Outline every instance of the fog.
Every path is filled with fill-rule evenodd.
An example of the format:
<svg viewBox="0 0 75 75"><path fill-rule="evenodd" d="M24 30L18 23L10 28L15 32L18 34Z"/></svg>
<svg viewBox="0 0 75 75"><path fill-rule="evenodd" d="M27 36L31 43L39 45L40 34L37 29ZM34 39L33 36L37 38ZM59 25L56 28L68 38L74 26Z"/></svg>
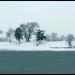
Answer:
<svg viewBox="0 0 75 75"><path fill-rule="evenodd" d="M0 30L1 30L5 33L9 28L13 28L13 29L17 27L22 23L33 22L38 22L40 26L40 28L45 30L45 32L50 34L52 32L56 32L61 35L61 34L65 34L64 35L69 33L73 33L75 36L75 1L0 1Z"/></svg>

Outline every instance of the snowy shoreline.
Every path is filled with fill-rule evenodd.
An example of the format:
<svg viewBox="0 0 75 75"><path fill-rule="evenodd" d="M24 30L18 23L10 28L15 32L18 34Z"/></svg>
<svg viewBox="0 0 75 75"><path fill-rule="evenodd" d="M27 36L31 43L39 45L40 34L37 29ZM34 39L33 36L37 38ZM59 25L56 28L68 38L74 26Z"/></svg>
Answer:
<svg viewBox="0 0 75 75"><path fill-rule="evenodd" d="M67 51L75 51L75 49L56 49L44 50L25 50L21 49L23 50L18 49L20 50L10 49L0 49L0 51L56 51L54 52L58 51L56 52L60 51L58 52L62 51L60 52L64 51L62 52Z"/></svg>
<svg viewBox="0 0 75 75"><path fill-rule="evenodd" d="M16 42L17 43L11 42L13 43L5 42L0 42L0 51L75 51L75 47L73 48L66 48L68 47L66 43L67 42L62 41L64 42L48 42L41 44L38 46L37 47L35 42L31 42L27 43L26 42L19 44Z"/></svg>

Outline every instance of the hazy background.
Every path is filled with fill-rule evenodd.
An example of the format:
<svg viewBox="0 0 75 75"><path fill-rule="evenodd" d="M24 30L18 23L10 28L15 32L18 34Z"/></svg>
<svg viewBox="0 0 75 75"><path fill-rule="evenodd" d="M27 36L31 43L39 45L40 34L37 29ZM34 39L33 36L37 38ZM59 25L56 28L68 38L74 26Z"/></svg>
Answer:
<svg viewBox="0 0 75 75"><path fill-rule="evenodd" d="M5 33L10 27L13 28L20 26L18 25L22 23L33 22L38 22L42 30L43 28L46 32L47 33L56 32L61 35L62 34L73 33L75 36L75 1L0 1L0 30L4 31Z"/></svg>

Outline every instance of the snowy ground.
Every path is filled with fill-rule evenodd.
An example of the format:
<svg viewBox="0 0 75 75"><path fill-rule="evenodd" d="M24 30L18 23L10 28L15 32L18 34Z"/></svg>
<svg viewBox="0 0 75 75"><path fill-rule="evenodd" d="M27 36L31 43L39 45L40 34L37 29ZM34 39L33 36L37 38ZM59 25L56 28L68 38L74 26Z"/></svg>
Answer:
<svg viewBox="0 0 75 75"><path fill-rule="evenodd" d="M29 43L23 42L20 44L17 42L11 42L13 43L5 42L0 42L0 48L1 52L3 49L4 51L7 50L13 51L11 50L15 51L13 50L18 51L75 51L75 48L62 48L64 47L68 47L67 43L64 41L59 42L61 41L57 42L43 42L45 43L38 45L40 46L36 46L36 42L31 42ZM73 43L73 46L75 46L75 40ZM58 47L59 48L54 48L54 47Z"/></svg>

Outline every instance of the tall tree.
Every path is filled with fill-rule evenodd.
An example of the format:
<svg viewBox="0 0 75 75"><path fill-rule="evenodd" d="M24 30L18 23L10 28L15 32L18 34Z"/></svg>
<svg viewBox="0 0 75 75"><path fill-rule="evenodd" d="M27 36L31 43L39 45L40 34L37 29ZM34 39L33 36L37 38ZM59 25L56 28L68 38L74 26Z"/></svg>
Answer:
<svg viewBox="0 0 75 75"><path fill-rule="evenodd" d="M26 24L21 24L20 27L22 29L24 37L25 37L27 43L28 42L29 42L32 35L35 31L35 28L39 28L39 26L37 22L29 22Z"/></svg>
<svg viewBox="0 0 75 75"><path fill-rule="evenodd" d="M14 35L16 39L17 40L19 41L20 44L20 40L21 40L23 35L22 34L22 29L18 28L15 30L15 33Z"/></svg>

